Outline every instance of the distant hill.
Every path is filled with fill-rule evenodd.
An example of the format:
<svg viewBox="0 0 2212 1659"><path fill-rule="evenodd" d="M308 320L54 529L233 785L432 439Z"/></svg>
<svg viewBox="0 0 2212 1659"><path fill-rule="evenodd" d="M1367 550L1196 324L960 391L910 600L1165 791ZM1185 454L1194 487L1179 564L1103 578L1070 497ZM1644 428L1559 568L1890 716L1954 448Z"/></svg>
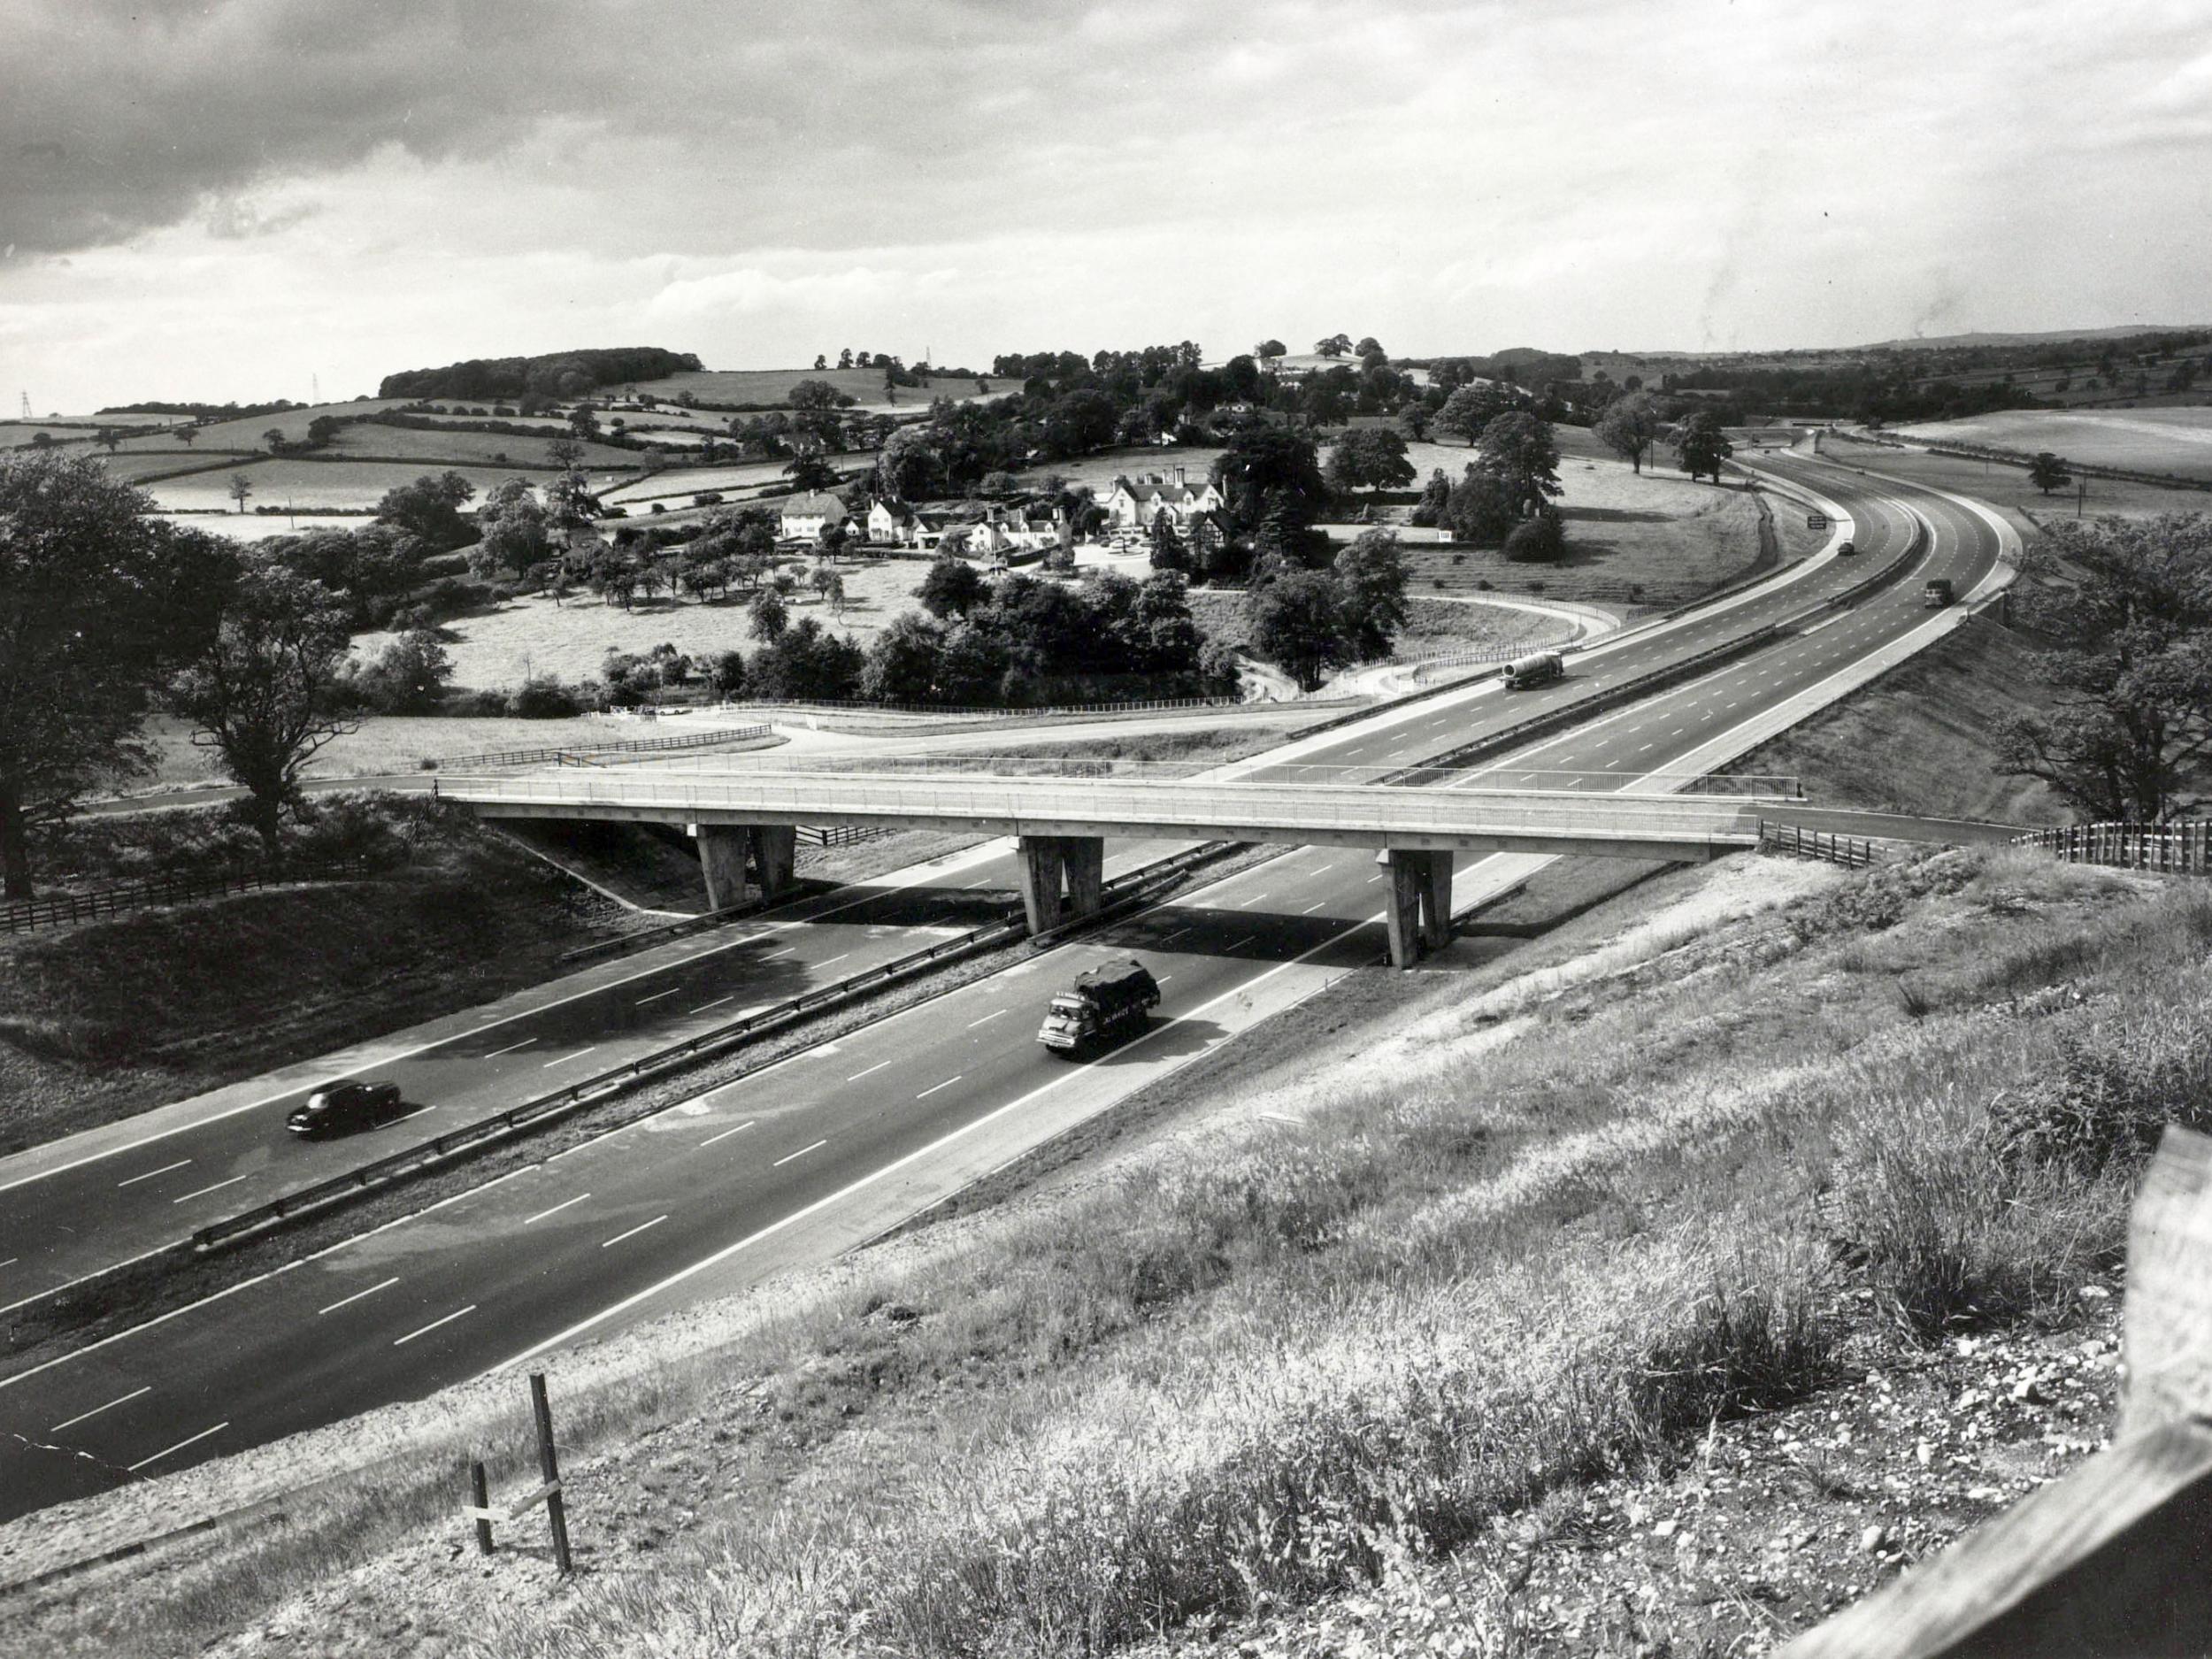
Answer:
<svg viewBox="0 0 2212 1659"><path fill-rule="evenodd" d="M2123 325L2100 328L2075 329L2024 333L1984 332L1890 340L1859 349L1868 350L1901 349L1933 349L2044 344L2081 340L2117 339L2152 334L2170 334L2200 332L2206 325L2184 326L2150 325Z"/></svg>
<svg viewBox="0 0 2212 1659"><path fill-rule="evenodd" d="M525 357L469 360L440 367L402 372L384 378L377 395L382 398L512 398L533 393L543 396L573 396L589 393L603 386L652 380L703 368L697 356L653 347L580 349Z"/></svg>

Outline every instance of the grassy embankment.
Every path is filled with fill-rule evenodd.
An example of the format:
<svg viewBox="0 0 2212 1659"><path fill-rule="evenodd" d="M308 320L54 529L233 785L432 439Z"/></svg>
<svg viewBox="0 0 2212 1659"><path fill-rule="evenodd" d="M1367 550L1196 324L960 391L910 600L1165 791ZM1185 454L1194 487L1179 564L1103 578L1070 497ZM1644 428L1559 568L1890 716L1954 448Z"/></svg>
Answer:
<svg viewBox="0 0 2212 1659"><path fill-rule="evenodd" d="M637 925L625 913L478 827L466 815L419 798L326 796L319 823L294 839L295 856L369 854L380 867L366 879L269 888L0 939L0 1147L50 1139L514 990L549 977L559 952ZM72 822L36 847L36 867L51 885L257 866L247 833L219 810Z"/></svg>
<svg viewBox="0 0 2212 1659"><path fill-rule="evenodd" d="M2035 780L2000 775L1992 767L1991 731L2003 716L2036 711L2048 706L2051 687L2036 668L2034 640L1987 619L1972 620L1847 699L1821 710L1725 769L1733 773L1795 775L1816 803L2038 826L2066 822L2069 810L2047 787Z"/></svg>
<svg viewBox="0 0 2212 1659"><path fill-rule="evenodd" d="M2008 853L1966 852L1855 874L1754 859L1644 889L1638 918L1594 913L1567 939L1471 973L1409 978L1395 1011L1361 1026L1293 1015L1271 1048L1273 1071L1215 1098L1174 1137L1021 1204L922 1233L825 1272L555 1363L584 1577L557 1593L538 1560L504 1555L484 1584L452 1517L457 1459L490 1449L508 1486L527 1479L511 1378L373 1417L343 1442L380 1466L190 1547L157 1599L126 1596L120 1567L14 1602L21 1651L92 1636L117 1655L192 1649L226 1631L320 1640L473 1640L493 1655L665 1652L1099 1653L1179 1625L1295 1606L1447 1556L1478 1574L1509 1523L1572 1548L1578 1493L1619 1470L1670 1465L1721 1424L1845 1392L1860 1347L2077 1317L2076 1289L2112 1261L2147 1130L2212 1100L2212 903L2189 890ZM2024 1488L2032 1478L1968 1432L1955 1454L1992 1483L1957 1512L1893 1517L1916 1550ZM1486 1594L1417 1605L1429 1639L1500 1652L1516 1586L1498 1578ZM1741 1610L1650 1609L1663 1640ZM326 1473L333 1440L250 1455ZM1766 1640L1825 1610L1786 1602L1752 1620ZM158 1494L173 1515L221 1465Z"/></svg>
<svg viewBox="0 0 2212 1659"><path fill-rule="evenodd" d="M2084 411L2006 411L1956 420L1913 424L1894 428L1899 434L1931 442L1985 446L2030 455L2047 450L2078 463L2212 480L2212 409L2202 407Z"/></svg>

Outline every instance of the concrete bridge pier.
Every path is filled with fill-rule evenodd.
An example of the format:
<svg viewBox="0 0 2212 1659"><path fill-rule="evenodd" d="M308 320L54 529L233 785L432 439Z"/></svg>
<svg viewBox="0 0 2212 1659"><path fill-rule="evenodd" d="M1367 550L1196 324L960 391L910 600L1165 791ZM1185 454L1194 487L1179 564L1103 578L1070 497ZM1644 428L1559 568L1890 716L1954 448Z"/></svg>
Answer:
<svg viewBox="0 0 2212 1659"><path fill-rule="evenodd" d="M1096 914L1102 905L1103 837L1024 835L1018 839L1021 887L1028 930L1033 935L1060 925L1064 919Z"/></svg>
<svg viewBox="0 0 2212 1659"><path fill-rule="evenodd" d="M755 885L766 899L777 896L792 886L795 853L795 826L694 826L710 910L734 908L746 899L749 858Z"/></svg>
<svg viewBox="0 0 2212 1659"><path fill-rule="evenodd" d="M1454 855L1448 850L1390 849L1384 856L1390 877L1386 919L1390 963L1401 970L1412 967L1425 950L1440 949L1449 942Z"/></svg>

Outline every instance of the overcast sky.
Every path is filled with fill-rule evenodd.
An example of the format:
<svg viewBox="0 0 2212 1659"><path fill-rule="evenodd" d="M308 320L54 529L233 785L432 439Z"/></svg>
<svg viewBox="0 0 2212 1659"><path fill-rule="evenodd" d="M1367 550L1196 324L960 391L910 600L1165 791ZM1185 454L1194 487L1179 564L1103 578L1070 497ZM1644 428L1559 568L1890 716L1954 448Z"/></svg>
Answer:
<svg viewBox="0 0 2212 1659"><path fill-rule="evenodd" d="M2202 0L0 0L0 419L26 389L41 414L135 398L257 399L352 396L397 368L587 345L650 344L697 352L710 367L787 367L847 345L971 365L1002 351L1198 341L1216 358L1275 334L1299 349L1340 329L1408 355L1502 349L1724 349L1854 343L1919 333L2212 321L2212 36Z"/></svg>

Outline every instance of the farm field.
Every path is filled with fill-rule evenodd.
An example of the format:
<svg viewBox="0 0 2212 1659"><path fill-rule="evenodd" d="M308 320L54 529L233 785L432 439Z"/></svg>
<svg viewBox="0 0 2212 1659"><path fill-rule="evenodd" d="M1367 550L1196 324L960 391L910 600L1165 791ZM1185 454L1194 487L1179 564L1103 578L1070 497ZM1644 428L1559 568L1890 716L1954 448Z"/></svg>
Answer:
<svg viewBox="0 0 2212 1659"><path fill-rule="evenodd" d="M710 466L672 468L632 480L603 494L603 500L608 504L626 504L659 498L686 498L696 492L755 488L781 481L787 462L772 460ZM851 457L831 457L834 466Z"/></svg>
<svg viewBox="0 0 2212 1659"><path fill-rule="evenodd" d="M2055 521L2080 517L2142 518L2162 514L2212 511L2212 492L2178 486L2168 487L2100 478L2078 480L2083 492L2078 504L2073 488L2044 495L2028 482L2024 467L1832 438L1823 441L1823 456L1846 465L1975 496L1998 508L2026 536Z"/></svg>
<svg viewBox="0 0 2212 1659"><path fill-rule="evenodd" d="M2009 411L1955 421L1928 423L1893 428L1901 434L1938 442L1962 442L2013 449L2030 454L2047 449L2078 463L2212 480L2212 406L2086 411Z"/></svg>
<svg viewBox="0 0 2212 1659"><path fill-rule="evenodd" d="M1693 598L1729 580L1754 562L1759 550L1757 499L1744 488L1692 482L1677 472L1647 467L1639 476L1579 428L1558 427L1562 511L1569 541L1565 558L1549 565L1512 564L1498 551L1408 541L1403 549L1413 595L1518 593L1611 604L1669 604ZM1409 443L1409 456L1423 480L1435 469L1455 480L1472 457L1466 445ZM1364 526L1332 526L1331 534L1348 540ZM1791 515L1783 514L1786 552L1804 551L1786 532Z"/></svg>
<svg viewBox="0 0 2212 1659"><path fill-rule="evenodd" d="M242 515L229 511L187 512L157 512L149 515L184 526L204 530L242 541L254 541L273 536L300 534L320 529L360 529L372 521L361 513L263 513L253 511Z"/></svg>
<svg viewBox="0 0 2212 1659"><path fill-rule="evenodd" d="M786 403L791 388L802 380L823 380L855 399L857 407L919 410L941 397L966 402L979 397L973 378L941 377L920 388L899 386L895 400L887 400L879 369L823 370L798 369L701 371L634 383L634 390L671 398L687 392L703 403L768 407ZM992 381L995 394L1010 388L999 381ZM609 393L628 390L631 387L603 388Z"/></svg>
<svg viewBox="0 0 2212 1659"><path fill-rule="evenodd" d="M517 598L489 612L457 618L446 625L456 686L476 689L511 688L533 674L551 674L568 681L596 675L608 650L642 654L664 642L694 657L758 647L748 632L747 594L709 603L657 597L626 611L586 595L557 604L541 595ZM792 621L811 616L828 631L865 645L893 617L910 607L914 590L928 566L914 560L840 564L848 599L841 618L803 588L789 601ZM375 633L357 636L356 650L373 656L392 636Z"/></svg>
<svg viewBox="0 0 2212 1659"><path fill-rule="evenodd" d="M545 444L556 433L527 437L490 431L467 432L414 429L365 423L342 427L333 443L319 454L415 457L442 463L546 467ZM586 441L581 457L587 467L617 469L641 466L646 457L639 452ZM566 423L555 423L565 431Z"/></svg>
<svg viewBox="0 0 2212 1659"><path fill-rule="evenodd" d="M518 473L511 467L453 465L428 461L359 462L322 462L296 459L260 459L156 483L148 488L158 506L171 510L230 507L229 481L234 472L243 472L253 487L249 507L288 503L305 509L371 507L390 488L411 482L427 472L457 471L474 486L480 496ZM595 485L603 481L603 475L595 475Z"/></svg>
<svg viewBox="0 0 2212 1659"><path fill-rule="evenodd" d="M0 423L0 449L30 445L40 434L45 434L57 447L66 444L86 444L94 436L91 429L69 426L58 423Z"/></svg>
<svg viewBox="0 0 2212 1659"><path fill-rule="evenodd" d="M442 761L503 750L603 743L666 733L636 722L596 714L565 718L526 719L507 717L364 716L357 730L336 738L311 759L303 774L311 779L393 775L423 770L425 760ZM210 750L192 746L188 725L168 715L150 718L142 734L153 757L153 773L131 784L132 793L229 782Z"/></svg>

